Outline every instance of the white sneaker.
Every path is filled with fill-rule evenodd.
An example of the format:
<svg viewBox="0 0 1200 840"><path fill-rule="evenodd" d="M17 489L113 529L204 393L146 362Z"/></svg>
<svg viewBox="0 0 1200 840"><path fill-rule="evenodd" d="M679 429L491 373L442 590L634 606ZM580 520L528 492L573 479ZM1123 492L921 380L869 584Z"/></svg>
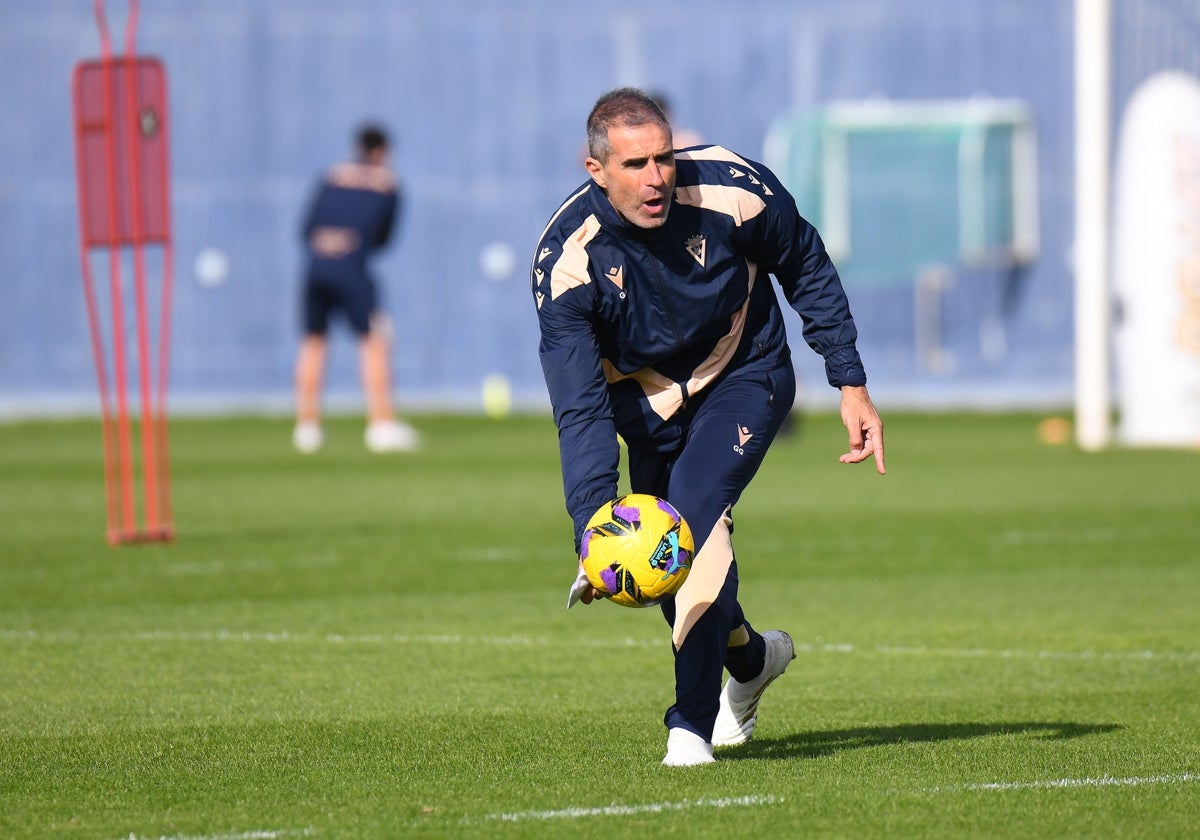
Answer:
<svg viewBox="0 0 1200 840"><path fill-rule="evenodd" d="M419 447L419 435L413 427L402 421L376 421L369 424L365 432L364 441L367 449L374 453L397 452L413 452Z"/></svg>
<svg viewBox="0 0 1200 840"><path fill-rule="evenodd" d="M745 743L752 735L756 725L759 700L766 687L785 671L790 661L795 658L794 647L791 637L785 631L771 630L762 634L766 644L764 667L759 675L745 684L729 677L720 696L720 707L714 728L712 743L718 746L730 746Z"/></svg>
<svg viewBox="0 0 1200 840"><path fill-rule="evenodd" d="M323 444L323 433L319 424L314 421L301 421L295 426L292 439L294 447L302 454L311 454L320 449Z"/></svg>
<svg viewBox="0 0 1200 840"><path fill-rule="evenodd" d="M714 763L713 750L713 745L691 731L681 728L670 728L668 737L667 752L662 764L666 766L691 766L710 763Z"/></svg>

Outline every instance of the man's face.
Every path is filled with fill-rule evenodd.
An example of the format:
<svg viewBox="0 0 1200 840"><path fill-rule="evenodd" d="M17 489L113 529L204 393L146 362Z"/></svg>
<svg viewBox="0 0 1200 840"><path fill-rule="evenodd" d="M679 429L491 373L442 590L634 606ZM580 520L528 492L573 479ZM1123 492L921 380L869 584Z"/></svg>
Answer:
<svg viewBox="0 0 1200 840"><path fill-rule="evenodd" d="M585 164L594 181L605 190L612 205L625 220L641 228L652 229L665 224L671 204L676 176L676 168L670 131L662 126L649 123L635 127L621 126L609 128L608 138L612 150L605 164L589 156Z"/></svg>

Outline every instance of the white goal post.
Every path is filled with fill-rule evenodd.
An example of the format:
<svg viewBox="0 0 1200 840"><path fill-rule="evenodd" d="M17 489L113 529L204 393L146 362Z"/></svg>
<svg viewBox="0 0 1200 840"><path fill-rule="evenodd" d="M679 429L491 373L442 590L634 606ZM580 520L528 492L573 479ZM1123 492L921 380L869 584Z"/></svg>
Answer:
<svg viewBox="0 0 1200 840"><path fill-rule="evenodd" d="M1075 242L1074 246L1075 290L1075 431L1077 445L1088 452L1103 449L1111 443L1111 301L1109 277L1111 140L1111 0L1075 0Z"/></svg>

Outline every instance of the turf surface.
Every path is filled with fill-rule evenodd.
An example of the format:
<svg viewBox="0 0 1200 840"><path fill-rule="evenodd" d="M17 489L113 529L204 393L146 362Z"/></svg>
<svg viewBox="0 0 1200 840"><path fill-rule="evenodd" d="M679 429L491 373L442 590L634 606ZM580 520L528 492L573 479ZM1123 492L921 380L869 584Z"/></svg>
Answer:
<svg viewBox="0 0 1200 840"><path fill-rule="evenodd" d="M105 838L468 837L1195 837L1200 829L1200 453L1120 450L1090 456L1037 441L1034 415L888 415L889 475L836 463L845 441L835 417L815 414L776 446L736 513L743 602L756 626L791 631L799 657L766 695L755 740L703 768L663 769L662 712L671 699L670 644L659 615L602 604L564 610L574 564L559 482L555 436L548 418L417 417L427 447L409 456L367 455L357 420L332 422L327 449L312 457L294 455L283 419L176 420L171 427L176 542L111 548L105 544L99 426L93 421L0 424L0 836Z"/></svg>

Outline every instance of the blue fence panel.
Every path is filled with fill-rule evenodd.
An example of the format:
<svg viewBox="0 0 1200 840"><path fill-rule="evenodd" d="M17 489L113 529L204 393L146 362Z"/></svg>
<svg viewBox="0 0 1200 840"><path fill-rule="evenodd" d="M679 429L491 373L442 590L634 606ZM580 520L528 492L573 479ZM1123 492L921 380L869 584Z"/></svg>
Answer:
<svg viewBox="0 0 1200 840"><path fill-rule="evenodd" d="M582 180L583 124L593 99L610 86L636 84L669 92L678 124L760 160L768 127L781 114L848 98L943 99L984 95L1028 102L1039 128L1041 257L1022 277L958 284L944 302L958 367L935 375L910 365L913 339L892 314L913 304L894 293L852 295L874 392L885 402L957 403L1000 395L1013 402L1069 398L1072 363L1071 278L1066 258L1071 238L1071 2L985 4L927 0L919 10L900 0L838 3L699 0L609 3L604 12L546 0L448 0L435 4L355 0L334 4L309 0L157 0L142 7L138 49L164 59L171 105L176 289L170 401L177 409L289 405L297 325L300 214L314 179L327 163L346 155L354 127L366 117L390 126L408 202L396 242L375 264L396 329L396 386L404 405L476 408L483 379L496 371L510 378L518 404L545 406L527 275L529 252L557 202ZM0 279L7 293L0 317L0 412L96 408L94 374L80 282L69 84L73 64L100 52L91 4L70 0L0 4L0 114ZM335 341L330 400L357 395L356 361L348 337ZM979 331L961 324L989 306L1004 321L1005 355L982 360ZM803 350L796 361L808 400L829 399L819 361ZM197 258L216 251L228 260L223 283L196 269ZM116 34L122 31L121 2L109 0Z"/></svg>

